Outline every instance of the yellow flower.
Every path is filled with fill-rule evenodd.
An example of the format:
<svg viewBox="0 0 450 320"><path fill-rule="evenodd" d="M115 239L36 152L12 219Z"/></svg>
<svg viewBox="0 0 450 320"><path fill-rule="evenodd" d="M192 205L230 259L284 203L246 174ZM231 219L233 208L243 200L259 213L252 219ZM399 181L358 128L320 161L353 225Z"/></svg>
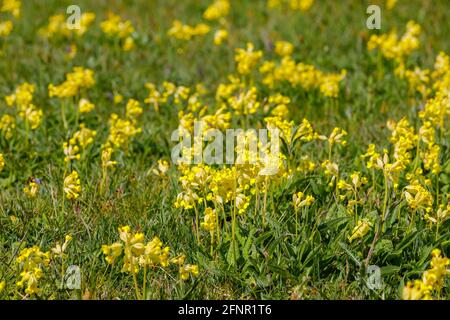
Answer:
<svg viewBox="0 0 450 320"><path fill-rule="evenodd" d="M186 258L187 257L183 254L179 256L170 260L171 263L175 264L180 265L184 264L184 262Z"/></svg>
<svg viewBox="0 0 450 320"><path fill-rule="evenodd" d="M114 104L118 104L122 102L123 100L123 96L119 94L115 94L114 97L113 102L114 100Z"/></svg>
<svg viewBox="0 0 450 320"><path fill-rule="evenodd" d="M203 14L203 18L207 20L216 20L222 17L224 17L228 15L230 9L230 5L229 0L215 0L205 11Z"/></svg>
<svg viewBox="0 0 450 320"><path fill-rule="evenodd" d="M0 172L2 171L5 165L4 157L3 154L0 153Z"/></svg>
<svg viewBox="0 0 450 320"><path fill-rule="evenodd" d="M127 144L131 138L142 131L142 128L137 128L134 119L130 120L120 119L117 114L112 114L110 118L110 131L108 139L108 142L112 144L115 148L127 148Z"/></svg>
<svg viewBox="0 0 450 320"><path fill-rule="evenodd" d="M299 10L303 12L307 12L314 3L314 0L289 0L289 2L291 9L295 10Z"/></svg>
<svg viewBox="0 0 450 320"><path fill-rule="evenodd" d="M440 293L441 290L444 284L445 277L450 274L450 272L447 268L450 264L450 259L441 256L441 251L438 249L434 249L432 252L432 258L430 264L431 268L424 272L421 280L415 280L414 283L409 281L403 290L403 300L429 300L433 299L433 293Z"/></svg>
<svg viewBox="0 0 450 320"><path fill-rule="evenodd" d="M415 211L420 210L425 210L427 213L432 211L433 195L420 184L418 180L414 180L409 186L405 187L404 195L408 204L411 209Z"/></svg>
<svg viewBox="0 0 450 320"><path fill-rule="evenodd" d="M92 144L97 133L96 131L86 128L84 124L80 124L80 130L74 133L73 137L70 142L73 142L78 143L79 146L84 149L89 145Z"/></svg>
<svg viewBox="0 0 450 320"><path fill-rule="evenodd" d="M100 23L100 27L104 33L110 37L117 37L121 39L125 39L129 37L135 30L130 20L124 20L119 16L109 11L107 19Z"/></svg>
<svg viewBox="0 0 450 320"><path fill-rule="evenodd" d="M135 119L139 117L143 112L143 110L139 102L140 101L138 101L134 99L129 99L127 104L126 107L126 116L131 119Z"/></svg>
<svg viewBox="0 0 450 320"><path fill-rule="evenodd" d="M62 259L64 259L68 256L65 253L66 250L68 245L72 240L73 239L72 236L68 235L66 235L65 237L65 241L62 246L58 243L60 242L56 243L55 247L51 249L51 252L55 255Z"/></svg>
<svg viewBox="0 0 450 320"><path fill-rule="evenodd" d="M170 36L175 38L179 40L185 40L187 41L192 39L193 37L198 36L202 36L206 34L210 31L210 27L207 25L202 23L195 26L191 26L182 24L180 21L176 20L173 23L172 27L168 30L167 34Z"/></svg>
<svg viewBox="0 0 450 320"><path fill-rule="evenodd" d="M0 295L4 289L6 285L6 283L7 282L4 281L0 282Z"/></svg>
<svg viewBox="0 0 450 320"><path fill-rule="evenodd" d="M13 132L16 127L16 125L15 118L7 114L4 114L0 119L0 131L6 140L10 140L13 136Z"/></svg>
<svg viewBox="0 0 450 320"><path fill-rule="evenodd" d="M209 231L214 231L216 227L217 221L217 215L214 209L208 207L208 208L205 209L205 213L204 220L205 221L201 222L201 227L206 230Z"/></svg>
<svg viewBox="0 0 450 320"><path fill-rule="evenodd" d="M39 191L40 185L37 179L32 179L28 184L23 190L26 195L30 198L35 198L37 194Z"/></svg>
<svg viewBox="0 0 450 320"><path fill-rule="evenodd" d="M78 106L80 114L81 113L88 113L92 111L95 107L95 105L88 100L83 98L83 99L80 100Z"/></svg>
<svg viewBox="0 0 450 320"><path fill-rule="evenodd" d="M228 31L224 29L220 29L216 31L214 35L214 44L218 46L222 44L228 37Z"/></svg>
<svg viewBox="0 0 450 320"><path fill-rule="evenodd" d="M52 97L66 98L73 97L79 94L80 90L90 88L94 86L96 82L94 78L94 74L93 70L87 69L80 67L74 67L72 72L66 74L66 80L61 84L57 86L49 84L48 88L49 96Z"/></svg>
<svg viewBox="0 0 450 320"><path fill-rule="evenodd" d="M76 199L80 196L81 190L81 186L79 176L77 172L76 171L72 171L72 173L65 177L64 182L64 192L66 193L66 197L69 199Z"/></svg>
<svg viewBox="0 0 450 320"><path fill-rule="evenodd" d="M39 36L46 38L51 38L55 36L59 36L67 38L71 37L72 35L81 36L87 31L89 27L94 21L96 17L94 13L90 12L85 13L81 14L79 28L70 29L67 23L67 17L63 14L59 14L51 16L47 25L38 30Z"/></svg>
<svg viewBox="0 0 450 320"><path fill-rule="evenodd" d="M359 220L357 224L354 228L351 234L352 235L348 237L349 242L351 242L356 239L361 238L363 238L370 230L372 226L372 223L367 219L361 219L363 220Z"/></svg>
<svg viewBox="0 0 450 320"><path fill-rule="evenodd" d="M275 53L280 56L290 56L292 53L294 49L294 47L290 42L284 41L276 41L275 44Z"/></svg>
<svg viewBox="0 0 450 320"><path fill-rule="evenodd" d="M199 269L197 265L194 265L188 264L184 266L181 266L179 271L181 279L183 280L187 280L188 279L190 274L193 276L198 276L199 272Z"/></svg>
<svg viewBox="0 0 450 320"><path fill-rule="evenodd" d="M236 48L235 60L237 64L237 70L239 73L244 75L249 74L261 58L263 55L262 51L254 51L254 45L251 43L247 43L247 49Z"/></svg>
<svg viewBox="0 0 450 320"><path fill-rule="evenodd" d="M294 207L297 209L304 207L308 207L315 201L314 197L310 195L306 195L302 192L297 192L297 193L293 195L293 199Z"/></svg>
<svg viewBox="0 0 450 320"><path fill-rule="evenodd" d="M257 87L252 87L247 91L243 91L237 96L233 96L228 99L228 102L231 107L238 115L242 115L253 114L258 110L261 104L257 100Z"/></svg>
<svg viewBox="0 0 450 320"><path fill-rule="evenodd" d="M13 23L10 21L6 21L4 22L0 22L0 37L7 37L11 32L13 28Z"/></svg>
<svg viewBox="0 0 450 320"><path fill-rule="evenodd" d="M121 256L123 248L122 244L117 242L110 245L102 245L102 251L105 256L105 260L110 264L114 264L115 260L119 257Z"/></svg>
<svg viewBox="0 0 450 320"><path fill-rule="evenodd" d="M16 261L19 266L21 271L20 276L20 280L16 283L19 288L26 286L25 293L31 295L39 293L38 282L41 278L43 274L42 268L48 266L50 262L50 252L42 252L38 246L32 246L34 247L22 249Z"/></svg>
<svg viewBox="0 0 450 320"><path fill-rule="evenodd" d="M2 5L0 9L1 12L9 12L16 18L20 16L21 5L22 5L20 0L4 0Z"/></svg>
<svg viewBox="0 0 450 320"><path fill-rule="evenodd" d="M129 36L130 37L125 38L125 40L123 46L123 50L126 51L131 51L135 46L135 42L133 38Z"/></svg>
<svg viewBox="0 0 450 320"><path fill-rule="evenodd" d="M153 174L157 175L161 177L165 177L167 172L168 171L170 167L169 163L165 160L158 160L158 166L157 170L156 168L152 170Z"/></svg>
<svg viewBox="0 0 450 320"><path fill-rule="evenodd" d="M102 151L101 158L102 162L102 166L103 168L114 167L117 163L117 161L112 161L111 159L114 149L108 146L103 146Z"/></svg>
<svg viewBox="0 0 450 320"><path fill-rule="evenodd" d="M386 7L388 10L392 10L395 6L397 2L397 0L387 0L386 3Z"/></svg>
<svg viewBox="0 0 450 320"><path fill-rule="evenodd" d="M5 97L6 104L10 107L14 106L15 105L22 111L26 108L32 103L34 91L35 91L35 86L36 85L25 82L20 85L15 89L14 93L10 95Z"/></svg>
<svg viewBox="0 0 450 320"><path fill-rule="evenodd" d="M43 116L43 112L42 110L37 108L32 104L30 104L30 105L20 112L19 115L21 117L26 121L32 130L34 130L38 128L41 123L42 118Z"/></svg>
<svg viewBox="0 0 450 320"><path fill-rule="evenodd" d="M63 145L63 149L65 156L64 161L69 162L73 160L78 160L82 157L81 156L79 153L80 149L78 145L74 144L76 143L74 139L70 139L69 142L64 142Z"/></svg>

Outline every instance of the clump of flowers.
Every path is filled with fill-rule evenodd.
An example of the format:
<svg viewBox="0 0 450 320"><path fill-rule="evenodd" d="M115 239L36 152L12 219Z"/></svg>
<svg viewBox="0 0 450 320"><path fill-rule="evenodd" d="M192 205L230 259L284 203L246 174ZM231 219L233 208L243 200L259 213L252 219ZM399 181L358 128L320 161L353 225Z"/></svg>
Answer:
<svg viewBox="0 0 450 320"><path fill-rule="evenodd" d="M421 27L413 21L409 21L406 27L406 31L400 38L395 31L385 34L377 35L375 34L371 36L367 44L368 50L371 51L376 49L380 50L380 52L387 60L394 60L397 64L396 74L400 77L403 78L405 74L405 59L415 50L419 47L420 43L419 37L421 32Z"/></svg>
<svg viewBox="0 0 450 320"><path fill-rule="evenodd" d="M20 279L17 283L18 288L25 288L25 293L31 295L40 293L39 285L39 281L42 277L43 273L43 269L49 265L51 256L49 252L42 252L38 246L34 246L32 247L23 249L16 260L18 264L21 271L20 274Z"/></svg>
<svg viewBox="0 0 450 320"><path fill-rule="evenodd" d="M314 0L268 0L267 3L268 8L277 8L281 6L282 5L286 6L291 9L294 10L303 12L307 12L311 8L314 3Z"/></svg>
<svg viewBox="0 0 450 320"><path fill-rule="evenodd" d="M215 20L219 19L228 15L230 8L230 4L229 0L215 0L205 11L203 14L203 18L207 20Z"/></svg>
<svg viewBox="0 0 450 320"><path fill-rule="evenodd" d="M183 40L188 41L195 37L202 36L206 35L210 31L210 27L206 24L202 23L192 26L185 24L178 20L174 20L172 27L168 30L167 34L172 37L178 40Z"/></svg>
<svg viewBox="0 0 450 320"><path fill-rule="evenodd" d="M108 37L112 38L116 38L120 40L123 51L128 51L132 50L135 46L135 42L133 36L131 35L135 32L135 28L130 20L124 20L119 16L111 12L108 15L107 19L101 22L100 26L102 30Z"/></svg>
<svg viewBox="0 0 450 320"><path fill-rule="evenodd" d="M22 4L20 0L4 0L1 7L0 8L0 12L10 13L16 18L18 18L20 16L21 12L21 8Z"/></svg>
<svg viewBox="0 0 450 320"><path fill-rule="evenodd" d="M440 292L444 284L445 277L450 274L448 267L450 265L450 261L447 257L442 257L440 249L434 249L432 252L432 258L430 264L430 269L424 272L421 280L415 280L414 282L408 281L407 285L403 289L403 300L425 300L440 299Z"/></svg>
<svg viewBox="0 0 450 320"><path fill-rule="evenodd" d="M74 170L74 171L65 177L64 182L64 191L66 195L67 199L72 200L76 199L80 196L81 192L81 183L79 177L78 172Z"/></svg>
<svg viewBox="0 0 450 320"><path fill-rule="evenodd" d="M244 75L249 74L256 65L263 55L262 51L255 51L253 43L247 43L247 49L237 48L236 51L235 60L237 64L237 70L240 74Z"/></svg>
<svg viewBox="0 0 450 320"><path fill-rule="evenodd" d="M61 84L56 86L50 83L48 87L49 96L52 97L66 98L73 97L80 94L81 90L93 87L96 82L94 78L94 70L86 69L82 67L74 67L72 72L66 74L65 81Z"/></svg>
<svg viewBox="0 0 450 320"><path fill-rule="evenodd" d="M368 219L361 219L363 220L359 220L357 224L352 231L350 236L349 236L347 241L352 242L357 239L361 239L371 230L372 224Z"/></svg>
<svg viewBox="0 0 450 320"><path fill-rule="evenodd" d="M94 21L96 17L95 13L89 12L85 12L80 15L79 25L75 28L70 28L67 22L67 16L63 14L59 14L51 16L47 25L38 30L39 35L46 38L51 38L57 36L68 38L74 35L79 37L85 34Z"/></svg>
<svg viewBox="0 0 450 320"><path fill-rule="evenodd" d="M294 49L294 47L290 42L284 41L276 41L275 44L275 53L280 56L282 57L285 56L290 56L292 53Z"/></svg>
<svg viewBox="0 0 450 320"><path fill-rule="evenodd" d="M304 207L309 207L315 200L315 198L314 197L310 195L306 195L302 192L298 192L293 195L293 201L295 209L297 210Z"/></svg>
<svg viewBox="0 0 450 320"><path fill-rule="evenodd" d="M78 109L80 113L88 113L95 109L95 105L88 100L83 98L83 99L80 100L78 105Z"/></svg>
<svg viewBox="0 0 450 320"><path fill-rule="evenodd" d="M262 82L271 89L275 87L276 85L287 81L291 86L300 86L306 90L318 89L320 93L326 97L335 98L339 95L339 84L346 76L347 71L344 69L339 73L327 73L317 69L316 67L301 62L297 63L290 55L284 55L280 63L270 60L264 61L259 69L259 71L263 76Z"/></svg>
<svg viewBox="0 0 450 320"><path fill-rule="evenodd" d="M422 186L418 180L414 180L411 184L405 187L404 195L407 203L411 210L415 211L422 211L428 213L432 211L433 199L432 195L426 188Z"/></svg>
<svg viewBox="0 0 450 320"><path fill-rule="evenodd" d="M157 267L167 268L171 262L170 255L170 247L164 246L162 242L158 237L154 237L151 241L145 243L145 234L138 232L134 233L129 226L118 227L120 242L116 242L110 245L103 245L102 250L106 261L110 264L115 264L120 258L122 262L122 272L131 273L134 281L137 298L142 298L146 299L146 287L147 271L150 269L156 271ZM187 281L189 274L198 275L198 267L192 265L180 266L180 278ZM142 297L139 288L136 276L142 268L144 275L142 290ZM176 262L183 264L184 260L177 259Z"/></svg>
<svg viewBox="0 0 450 320"><path fill-rule="evenodd" d="M15 118L8 114L4 114L0 119L0 131L3 137L7 140L11 139L13 136L14 131L16 127L16 122Z"/></svg>
<svg viewBox="0 0 450 320"><path fill-rule="evenodd" d="M124 148L122 149L127 149L127 145L130 139L134 137L134 136L142 131L142 129L137 127L134 119L131 120L127 119L122 119L115 113L110 116L110 130L107 143L113 147L117 149Z"/></svg>
<svg viewBox="0 0 450 320"><path fill-rule="evenodd" d="M13 24L12 22L8 20L9 21L0 22L0 37L6 37L12 32L13 28Z"/></svg>
<svg viewBox="0 0 450 320"><path fill-rule="evenodd" d="M218 46L222 44L228 37L228 31L224 29L218 29L214 34L214 44Z"/></svg>
<svg viewBox="0 0 450 320"><path fill-rule="evenodd" d="M35 198L37 195L39 191L40 187L40 180L36 178L31 178L30 180L24 188L23 190L26 195L30 198Z"/></svg>
<svg viewBox="0 0 450 320"><path fill-rule="evenodd" d="M26 130L30 129L35 130L40 126L43 116L43 112L40 108L36 107L33 103L33 97L35 90L35 85L25 82L20 85L15 89L14 93L5 97L5 101L9 107L16 107L18 112L19 117L22 118L25 123ZM8 139L11 137L12 131L15 127L15 122L13 118L8 115L4 115L0 123L0 128L6 132L6 138Z"/></svg>

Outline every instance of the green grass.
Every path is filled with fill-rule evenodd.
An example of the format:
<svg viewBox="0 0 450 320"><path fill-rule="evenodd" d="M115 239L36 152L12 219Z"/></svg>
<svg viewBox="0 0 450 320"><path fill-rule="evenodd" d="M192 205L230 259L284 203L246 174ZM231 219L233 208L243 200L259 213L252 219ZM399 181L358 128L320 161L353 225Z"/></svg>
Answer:
<svg viewBox="0 0 450 320"><path fill-rule="evenodd" d="M391 148L386 120L407 117L417 130L421 125L416 112L423 103L419 96L409 96L407 82L394 77L392 63L384 61L384 75L377 78L376 53L367 51L366 41L371 33L386 33L395 27L401 35L408 20L414 20L422 26L421 45L407 60L409 69L416 65L432 69L436 55L441 51L450 53L449 5L447 1L400 1L392 11L384 10L384 1L378 1L382 9L382 31L369 31L365 25L368 1L318 1L305 13L288 10L268 10L264 0L233 1L228 19L229 39L222 47L213 45L213 33L185 42L168 37L167 32L175 18L189 24L200 23L209 1L142 0L124 1L33 1L24 1L22 16L14 24L14 30L7 39L0 39L4 55L0 61L0 116L11 111L2 100L24 81L36 84L34 103L44 110L42 125L32 133L29 147L25 143L25 127L18 125L13 138L9 141L0 135L0 151L5 157L5 168L0 173L0 281L6 281L6 289L0 293L0 299L18 299L22 297L15 285L19 274L16 258L21 248L37 245L47 252L68 233L75 238L68 247L66 264L80 266L82 274L82 290L56 289L60 274L57 263L51 265L40 282L42 299L79 299L88 291L91 299L135 299L132 276L120 272L120 265L109 266L105 261L100 246L118 241L117 227L127 225L145 233L148 240L156 235L176 253L186 253L188 263L199 264L200 275L185 282L179 281L176 267L170 267L168 272L157 270L149 276L148 299L289 299L293 292L305 299L397 299L407 279L418 279L428 266L431 250L439 247L446 256L450 255L449 221L443 223L437 236L417 214L414 228L409 230L407 220L411 213L400 192L405 185L404 178L399 192L388 194L388 210L390 214L387 231L380 236L370 264L381 267L384 288L372 291L365 285L366 271L355 262L351 255L362 261L366 258L374 235L373 229L360 241L349 243L347 238L355 224L328 184L320 168L308 175L298 174L272 189L269 196L267 225L263 226L252 201L247 214L238 217L237 242L241 253L236 262L230 257L230 236L210 252L208 233L202 232L202 244L198 246L192 226L193 213L174 208L173 204L180 189L177 169L172 164L166 180L150 173L161 157L169 161L171 149L170 133L178 127L177 113L182 107L171 104L164 106L160 114L143 102L147 95L145 82L152 82L159 86L164 80L192 88L200 82L210 91L203 100L211 112L217 108L214 96L218 84L227 82L227 75L235 73L234 48L244 48L247 42L253 42L258 50L264 50L264 60L277 59L272 46L276 40L290 41L295 47L293 59L313 65L326 72L349 71L334 104L319 95L284 84L279 91L291 98L290 117L296 124L306 117L319 133L329 135L336 125L348 132L348 145L332 152L344 178L359 170L369 176L360 157L372 142L380 149ZM69 132L65 131L60 116L60 100L48 97L48 83L60 84L74 65L94 69L97 85L87 91L88 99L96 104L96 110L82 118L87 127L97 131L95 142L88 149L86 160L71 164L79 171L83 190L81 197L75 202L66 200L63 206L64 157L62 143L76 130L75 117L69 118ZM128 153L118 152L118 166L111 174L111 181L108 194L100 194L101 167L100 148L108 137L110 113L123 114L127 98L134 98L142 102L144 113L139 123L144 131L131 141ZM83 11L96 12L96 20L83 37L75 40L79 52L73 60L66 60L65 55L69 41L62 39L45 40L37 36L37 29L45 25L51 15L65 12L67 6L76 2ZM109 9L132 22L136 29L137 49L124 53L102 34L99 25ZM450 169L448 122L445 138L441 143L441 162L443 169L431 191L435 199L434 207L448 202ZM378 173L365 189L365 204L359 208L362 215L374 217L380 216L384 197L382 173ZM296 236L292 195L299 190L315 196L316 202L302 213L299 232ZM307 153L317 165L328 157L325 143L314 141L298 150L295 161ZM22 190L30 176L42 179L41 191L36 199L29 200ZM112 100L115 93L123 94L125 102L115 105ZM261 97L268 97L269 91L258 84ZM252 126L260 125L262 117L250 118ZM440 296L449 297L446 286ZM237 127L238 117L233 115L233 124Z"/></svg>

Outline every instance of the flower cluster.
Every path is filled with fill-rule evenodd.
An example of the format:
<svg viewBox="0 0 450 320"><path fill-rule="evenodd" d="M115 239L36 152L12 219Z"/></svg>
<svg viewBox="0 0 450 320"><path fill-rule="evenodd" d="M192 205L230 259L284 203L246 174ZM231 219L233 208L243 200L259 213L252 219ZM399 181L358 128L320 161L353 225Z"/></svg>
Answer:
<svg viewBox="0 0 450 320"><path fill-rule="evenodd" d="M64 182L64 191L66 195L67 199L71 200L76 199L80 196L81 192L81 183L79 177L79 175L77 171L72 171L70 174L65 177Z"/></svg>
<svg viewBox="0 0 450 320"><path fill-rule="evenodd" d="M111 12L109 12L106 20L102 21L100 25L101 29L107 36L111 38L118 39L121 43L122 48L124 51L128 51L132 50L135 46L135 42L133 36L132 36L135 31L135 28L130 20L124 20L119 16Z"/></svg>
<svg viewBox="0 0 450 320"><path fill-rule="evenodd" d="M83 12L80 17L79 24L76 28L72 28L68 26L67 20L67 16L63 14L58 14L50 17L47 25L39 29L38 32L42 37L48 38L59 37L68 38L74 35L79 37L85 34L89 28L95 20L96 16L93 12Z"/></svg>
<svg viewBox="0 0 450 320"><path fill-rule="evenodd" d="M102 250L106 261L110 264L115 264L118 259L122 259L122 271L135 275L143 268L145 274L148 268L155 269L158 267L167 268L171 262L180 265L180 276L183 280L187 280L189 274L198 275L198 267L191 265L183 265L185 258L170 258L170 248L162 243L158 237L154 237L151 241L145 243L145 235L139 232L133 233L129 226L118 227L120 242L116 242L110 245L103 245Z"/></svg>
<svg viewBox="0 0 450 320"><path fill-rule="evenodd" d="M450 260L446 257L442 257L440 249L434 249L432 252L432 258L430 264L430 269L424 272L421 280L415 280L414 282L408 281L407 285L403 289L403 300L429 300L434 299L435 292L439 295L444 283L445 277L450 274L450 270L447 269L450 264Z"/></svg>
<svg viewBox="0 0 450 320"><path fill-rule="evenodd" d="M185 24L178 20L174 20L172 26L167 33L169 36L179 40L186 40L186 41L190 40L194 37L203 36L210 32L210 28L207 24L202 23L192 26Z"/></svg>
<svg viewBox="0 0 450 320"><path fill-rule="evenodd" d="M80 94L81 90L90 88L94 86L95 84L94 74L93 70L82 68L84 67L74 67L72 72L66 74L66 80L61 84L56 86L51 83L48 87L49 96L52 97L67 98L76 96Z"/></svg>
<svg viewBox="0 0 450 320"><path fill-rule="evenodd" d="M25 288L25 293L30 295L37 294L41 291L38 286L39 281L42 277L43 273L43 269L49 265L51 256L50 252L42 252L38 246L34 246L32 247L23 249L16 260L20 267L21 272L20 275L21 279L16 283L19 288Z"/></svg>

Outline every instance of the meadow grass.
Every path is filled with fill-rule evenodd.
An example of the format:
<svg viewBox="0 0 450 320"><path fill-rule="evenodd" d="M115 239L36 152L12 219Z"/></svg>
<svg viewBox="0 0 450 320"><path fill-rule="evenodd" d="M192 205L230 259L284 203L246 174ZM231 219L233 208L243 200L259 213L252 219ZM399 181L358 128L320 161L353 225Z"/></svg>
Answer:
<svg viewBox="0 0 450 320"><path fill-rule="evenodd" d="M393 149L386 122L406 118L417 133L422 124L418 115L426 100L418 93L411 93L407 80L396 78L394 62L383 58L381 77L376 52L366 49L370 34L382 34L394 29L402 34L408 21L413 20L421 26L420 46L407 57L407 66L432 69L438 52L450 53L450 9L448 1L399 1L392 10L386 10L384 1L375 1L382 9L382 30L367 30L365 10L372 1L316 1L306 13L287 8L268 9L264 0L233 1L225 23L229 36L223 45L213 44L213 31L189 41L178 40L166 34L175 19L193 25L204 22L217 30L219 23L206 21L201 16L211 2L206 0L190 1L161 0L23 1L21 17L14 20L14 29L8 37L0 38L2 53L0 61L0 116L13 113L2 98L12 94L19 83L28 82L36 86L33 102L44 111L40 127L30 133L20 122L9 140L0 134L0 153L5 157L5 166L0 175L0 282L6 283L0 299L38 298L43 299L135 299L136 295L131 274L122 272L120 263L111 265L106 262L101 247L119 240L118 227L126 225L145 234L148 240L157 236L176 253L185 254L187 263L198 265L199 274L184 281L179 279L177 266L154 268L148 273L147 299L399 299L407 281L421 278L429 263L432 250L438 248L448 257L450 244L449 221L443 221L439 228L427 222L419 210L412 212L404 198L404 188L409 184L404 177L422 159L413 153L412 163L403 171L399 189L384 191L382 171L370 171L361 157L373 142L380 153L383 148ZM236 73L235 48L245 48L248 41L264 53L263 60L280 60L274 52L274 43L279 40L290 41L295 47L292 57L295 61L310 64L325 72L347 71L336 99L284 83L275 91L256 81L260 101L277 91L289 97L289 119L298 124L306 117L316 132L328 136L336 126L347 131L347 146L333 148L333 161L339 165L340 178L347 180L355 170L370 179L359 195L363 200L356 210L375 224L383 213L383 202L387 199L388 218L385 231L377 235L374 227L361 239L349 243L348 238L358 221L351 215L319 165L329 157L326 142L316 141L300 146L292 161L297 164L301 156L308 155L317 167L311 172L294 174L273 185L267 197L267 221L261 221L262 209L253 197L245 213L237 216L236 237L237 254L231 253L231 204L222 223L223 239L210 248L210 233L202 230L199 244L193 224L194 211L174 207L177 196L182 190L179 180L180 172L172 162L164 177L153 174L159 159L170 160L173 144L169 134L179 126L178 111L186 109L186 105L169 102L158 112L144 101L148 94L145 83L152 82L158 87L165 81L192 88L201 83L209 90L201 100L211 114L219 107L214 95L219 84L228 83L227 76ZM62 265L57 260L45 268L38 295L26 295L16 284L21 270L16 260L22 249L36 245L46 252L67 235L74 237L67 248L65 266L76 265L81 268L82 280L80 290L59 289ZM137 125L143 130L127 143L126 150L115 152L116 168L109 172L107 192L102 191L101 148L110 133L109 119L112 113L124 114L126 101L131 98L140 101L144 109ZM78 119L74 112L67 111L68 129L61 118L62 99L48 97L48 84L61 84L75 65L94 70L96 84L68 102L68 110L73 109L81 96L86 96L97 107ZM47 24L50 16L61 13L71 4L78 4L83 12L95 12L96 20L82 37L68 39L60 37L41 38L36 31ZM446 126L439 141L441 173L423 173L433 181L428 188L434 200L431 212L436 212L439 205L448 206L450 179L448 120L446 115ZM127 53L115 40L107 37L99 27L109 10L131 21L135 28L136 47ZM62 145L76 132L78 121L97 132L94 141L83 153L82 159L65 163ZM81 196L74 201L64 199L63 185L65 176L73 170L78 170L82 188ZM370 264L381 267L382 288L371 290L365 283L368 279L364 264L373 243ZM314 204L295 213L292 197L298 190L313 195ZM22 190L32 176L41 180L39 195L30 199ZM250 117L250 124L259 128L268 114L262 112ZM244 122L232 109L231 127L238 127ZM76 44L77 52L73 59L66 58L70 44ZM118 105L112 101L118 93L125 98ZM449 297L445 284L439 297ZM141 271L137 276L139 283L144 279ZM201 219L205 207L199 205Z"/></svg>

